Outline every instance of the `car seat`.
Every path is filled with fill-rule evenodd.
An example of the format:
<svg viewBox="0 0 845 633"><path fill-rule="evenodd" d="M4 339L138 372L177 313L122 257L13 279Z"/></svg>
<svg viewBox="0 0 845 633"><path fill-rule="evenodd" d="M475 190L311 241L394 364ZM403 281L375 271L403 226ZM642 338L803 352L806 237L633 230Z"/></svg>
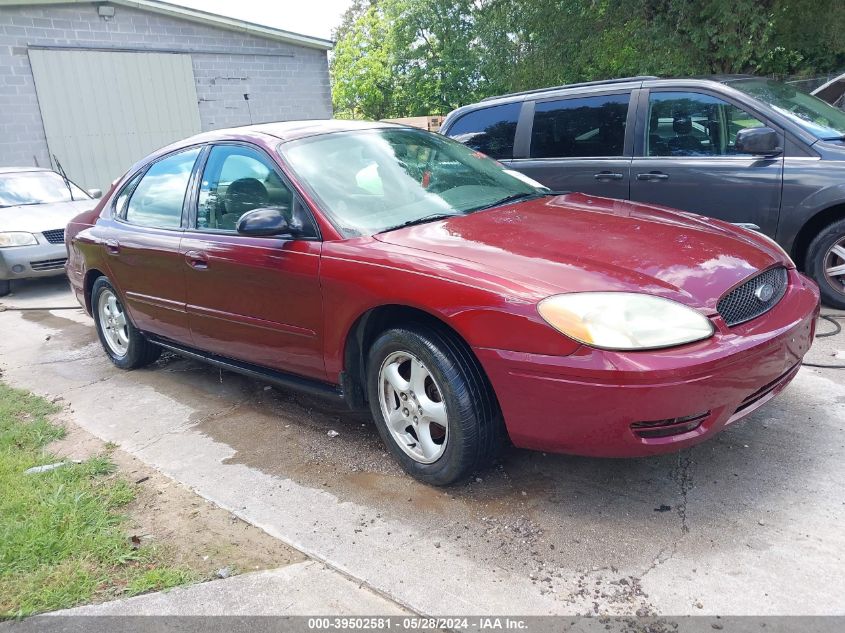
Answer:
<svg viewBox="0 0 845 633"><path fill-rule="evenodd" d="M219 228L227 230L234 230L240 217L246 212L267 206L269 202L269 194L263 183L255 178L248 177L236 180L229 184L225 193L225 212L220 219L220 224Z"/></svg>

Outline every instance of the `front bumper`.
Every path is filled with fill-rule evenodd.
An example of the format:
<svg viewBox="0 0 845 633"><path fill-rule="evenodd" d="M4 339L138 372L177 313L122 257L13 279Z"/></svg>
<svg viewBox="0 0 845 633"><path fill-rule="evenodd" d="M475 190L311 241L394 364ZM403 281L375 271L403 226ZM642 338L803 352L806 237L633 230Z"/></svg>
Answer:
<svg viewBox="0 0 845 633"><path fill-rule="evenodd" d="M64 243L53 244L46 241L41 235L36 235L39 241L37 245L0 248L0 279L5 280L21 279L64 274L64 268L67 257L67 250Z"/></svg>
<svg viewBox="0 0 845 633"><path fill-rule="evenodd" d="M676 348L639 352L608 352L584 346L568 357L548 356L493 349L474 349L497 395L512 442L519 447L592 456L615 457L643 456L678 450L708 438L772 399L792 380L812 342L819 308L818 287L793 269L786 294L774 309L748 322L729 329L719 317L713 318L718 332L708 340Z"/></svg>

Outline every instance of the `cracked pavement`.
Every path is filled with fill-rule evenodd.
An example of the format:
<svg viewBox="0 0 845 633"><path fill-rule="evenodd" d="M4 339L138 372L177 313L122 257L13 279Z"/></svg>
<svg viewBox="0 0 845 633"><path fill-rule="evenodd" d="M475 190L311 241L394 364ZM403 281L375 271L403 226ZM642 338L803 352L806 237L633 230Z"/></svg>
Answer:
<svg viewBox="0 0 845 633"><path fill-rule="evenodd" d="M115 369L102 353L90 319L77 309L52 311L0 312L0 366L5 381L49 397L61 396L78 424L103 439L112 442L238 516L406 608L427 614L545 613L629 615L740 614L843 614L845 602L840 588L845 577L845 489L842 484L845 467L845 371L805 368L781 396L707 443L676 454L637 460L605 460L510 450L497 465L463 485L444 490L427 487L407 478L387 456L371 421L340 407L170 355L151 368L128 373ZM4 304L35 307L75 306L63 282L46 280L24 286ZM845 347L845 335L820 340L811 354L821 363Z"/></svg>

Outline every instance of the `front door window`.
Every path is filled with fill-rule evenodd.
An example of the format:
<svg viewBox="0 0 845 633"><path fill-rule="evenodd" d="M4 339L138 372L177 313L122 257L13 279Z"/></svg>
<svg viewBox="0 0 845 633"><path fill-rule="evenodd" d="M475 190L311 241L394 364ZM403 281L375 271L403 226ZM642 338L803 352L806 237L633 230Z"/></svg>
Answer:
<svg viewBox="0 0 845 633"><path fill-rule="evenodd" d="M764 126L763 122L740 108L716 97L701 93L683 92L652 92L649 97L649 113L646 142L646 156L675 156L682 157L739 155L735 148L736 135L742 129Z"/></svg>

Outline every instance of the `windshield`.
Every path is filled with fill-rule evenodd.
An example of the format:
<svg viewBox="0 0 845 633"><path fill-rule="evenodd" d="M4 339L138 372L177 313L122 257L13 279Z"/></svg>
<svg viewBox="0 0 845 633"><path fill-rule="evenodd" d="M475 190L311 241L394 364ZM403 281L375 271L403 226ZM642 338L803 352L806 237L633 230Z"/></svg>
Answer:
<svg viewBox="0 0 845 633"><path fill-rule="evenodd" d="M805 130L822 140L836 140L845 136L845 113L816 97L801 91L791 86L777 81L759 78L731 81L730 86L738 89L763 102L790 119Z"/></svg>
<svg viewBox="0 0 845 633"><path fill-rule="evenodd" d="M381 129L325 134L282 144L279 151L344 236L367 235L414 223L467 213L508 201L541 194L544 190L511 174L499 163L458 143L441 136L419 130L385 128Z"/></svg>
<svg viewBox="0 0 845 633"><path fill-rule="evenodd" d="M72 201L71 194L65 181L59 174L49 171L33 171L31 172L16 172L0 174L0 207L6 207L22 205L34 205L48 203ZM81 200L90 199L90 196L77 186L70 182L74 200Z"/></svg>

